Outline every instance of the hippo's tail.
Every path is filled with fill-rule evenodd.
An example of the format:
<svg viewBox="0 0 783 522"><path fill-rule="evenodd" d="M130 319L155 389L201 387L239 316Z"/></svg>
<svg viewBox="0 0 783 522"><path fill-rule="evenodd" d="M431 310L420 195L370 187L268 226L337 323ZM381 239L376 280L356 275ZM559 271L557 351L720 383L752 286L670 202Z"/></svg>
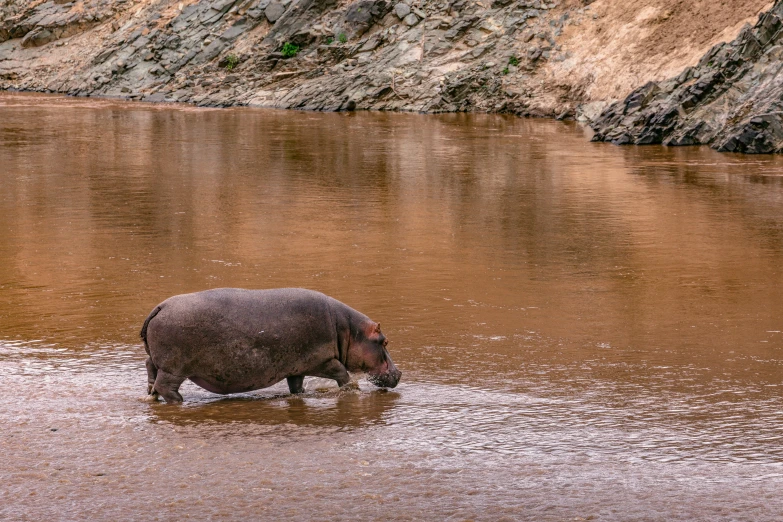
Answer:
<svg viewBox="0 0 783 522"><path fill-rule="evenodd" d="M147 341L147 334L148 326L150 322L161 310L161 306L156 306L155 308L149 315L144 322L140 334L140 336L144 343L145 350L148 355L150 355L149 347Z"/></svg>

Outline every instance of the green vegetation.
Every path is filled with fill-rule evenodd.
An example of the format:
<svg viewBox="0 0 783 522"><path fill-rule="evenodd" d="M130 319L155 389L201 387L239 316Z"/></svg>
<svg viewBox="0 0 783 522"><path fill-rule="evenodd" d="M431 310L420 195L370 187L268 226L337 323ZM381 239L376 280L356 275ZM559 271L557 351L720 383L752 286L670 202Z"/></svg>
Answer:
<svg viewBox="0 0 783 522"><path fill-rule="evenodd" d="M340 33L337 38L340 43L346 43L348 40L347 35L346 37L345 33Z"/></svg>
<svg viewBox="0 0 783 522"><path fill-rule="evenodd" d="M239 62L239 58L235 55L231 54L226 57L226 63L225 67L227 70L231 70L237 66Z"/></svg>
<svg viewBox="0 0 783 522"><path fill-rule="evenodd" d="M335 38L329 37L326 39L326 43L327 45L331 45L333 43L334 39Z"/></svg>
<svg viewBox="0 0 783 522"><path fill-rule="evenodd" d="M509 69L510 68L506 67L502 70L502 74L505 75L509 74Z"/></svg>
<svg viewBox="0 0 783 522"><path fill-rule="evenodd" d="M511 56L508 61L509 65L516 66L518 66L520 62L518 58L515 56Z"/></svg>
<svg viewBox="0 0 783 522"><path fill-rule="evenodd" d="M281 51L283 57L288 58L294 57L300 51L300 47L289 42L284 44L284 45Z"/></svg>

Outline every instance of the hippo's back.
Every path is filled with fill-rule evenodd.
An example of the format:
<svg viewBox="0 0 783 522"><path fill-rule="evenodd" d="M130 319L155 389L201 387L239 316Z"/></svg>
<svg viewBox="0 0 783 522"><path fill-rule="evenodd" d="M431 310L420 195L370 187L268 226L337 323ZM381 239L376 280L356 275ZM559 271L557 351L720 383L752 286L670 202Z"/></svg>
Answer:
<svg viewBox="0 0 783 522"><path fill-rule="evenodd" d="M170 373L213 382L227 390L252 389L268 386L287 376L304 370L321 359L328 359L336 349L337 337L331 302L339 303L321 293L303 289L252 290L221 288L171 297L159 305L157 314L153 311L145 332L151 358L155 366Z"/></svg>

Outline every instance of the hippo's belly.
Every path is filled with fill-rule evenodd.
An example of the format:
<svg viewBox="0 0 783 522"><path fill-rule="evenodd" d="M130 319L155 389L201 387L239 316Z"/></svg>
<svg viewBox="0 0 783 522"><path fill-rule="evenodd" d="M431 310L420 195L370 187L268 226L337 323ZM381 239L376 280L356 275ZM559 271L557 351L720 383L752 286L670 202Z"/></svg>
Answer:
<svg viewBox="0 0 783 522"><path fill-rule="evenodd" d="M222 382L215 379L193 376L188 377L195 384L213 393L222 394L242 393L268 387L274 384L281 379L271 382L264 381L262 382Z"/></svg>

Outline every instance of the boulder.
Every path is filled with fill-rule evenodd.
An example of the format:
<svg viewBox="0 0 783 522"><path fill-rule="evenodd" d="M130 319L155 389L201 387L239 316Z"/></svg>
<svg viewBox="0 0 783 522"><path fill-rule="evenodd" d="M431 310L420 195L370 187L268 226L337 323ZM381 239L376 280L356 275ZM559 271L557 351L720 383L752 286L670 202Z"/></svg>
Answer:
<svg viewBox="0 0 783 522"><path fill-rule="evenodd" d="M420 21L418 16L416 14L410 13L403 20L403 22L407 25L412 27L413 26L417 25Z"/></svg>
<svg viewBox="0 0 783 522"><path fill-rule="evenodd" d="M283 16L286 10L285 6L278 2L273 2L268 5L264 11L265 16L270 23L274 23Z"/></svg>
<svg viewBox="0 0 783 522"><path fill-rule="evenodd" d="M221 34L220 37L223 41L229 42L234 40L247 31L250 27L246 20L241 20L236 23Z"/></svg>
<svg viewBox="0 0 783 522"><path fill-rule="evenodd" d="M256 20L260 20L263 15L266 8L270 2L269 0L261 0L253 5L246 11L246 15L252 19Z"/></svg>
<svg viewBox="0 0 783 522"><path fill-rule="evenodd" d="M54 33L47 29L41 27L37 27L29 32L22 40L21 44L23 48L39 47L57 39Z"/></svg>
<svg viewBox="0 0 783 522"><path fill-rule="evenodd" d="M379 20L385 16L390 10L390 5L384 0L365 0L351 4L345 13L342 24L343 32L350 38L356 38L362 35Z"/></svg>
<svg viewBox="0 0 783 522"><path fill-rule="evenodd" d="M402 20L411 13L411 9L406 3L401 2L394 5L394 12L398 19Z"/></svg>

